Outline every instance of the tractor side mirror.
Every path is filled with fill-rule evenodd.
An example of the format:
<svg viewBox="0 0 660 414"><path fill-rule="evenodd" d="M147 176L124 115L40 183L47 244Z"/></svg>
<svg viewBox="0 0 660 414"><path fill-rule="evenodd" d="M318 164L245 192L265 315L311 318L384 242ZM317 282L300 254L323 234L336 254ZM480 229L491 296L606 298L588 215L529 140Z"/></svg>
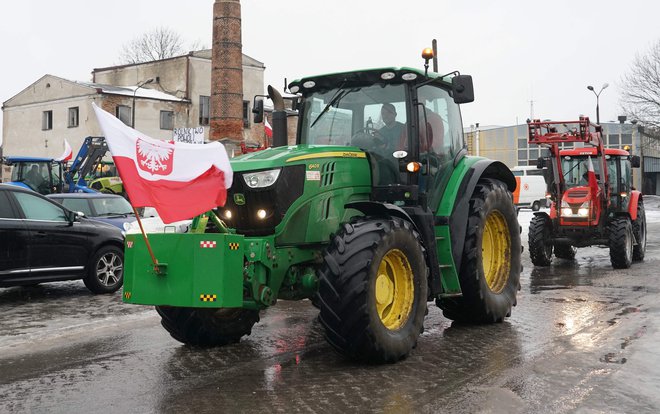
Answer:
<svg viewBox="0 0 660 414"><path fill-rule="evenodd" d="M263 100L255 100L252 111L254 115L253 119L254 123L262 123L263 121L264 107Z"/></svg>
<svg viewBox="0 0 660 414"><path fill-rule="evenodd" d="M634 168L638 168L642 165L641 164L640 156L636 155L632 155L631 157L630 155L631 167Z"/></svg>
<svg viewBox="0 0 660 414"><path fill-rule="evenodd" d="M452 89L454 102L458 104L469 103L474 101L474 94L472 77L469 75L457 75L452 78Z"/></svg>
<svg viewBox="0 0 660 414"><path fill-rule="evenodd" d="M546 167L546 161L544 157L540 157L537 159L537 163L536 165L537 169L542 169Z"/></svg>

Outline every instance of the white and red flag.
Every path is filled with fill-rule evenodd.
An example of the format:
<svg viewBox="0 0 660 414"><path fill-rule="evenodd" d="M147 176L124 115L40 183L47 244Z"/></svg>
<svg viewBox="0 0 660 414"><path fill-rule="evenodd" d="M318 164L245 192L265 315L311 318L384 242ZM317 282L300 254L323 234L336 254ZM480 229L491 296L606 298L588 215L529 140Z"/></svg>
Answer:
<svg viewBox="0 0 660 414"><path fill-rule="evenodd" d="M56 161L65 162L71 160L72 156L72 149L70 145L66 139L64 141L64 150L61 156L60 157L55 159Z"/></svg>
<svg viewBox="0 0 660 414"><path fill-rule="evenodd" d="M268 119L265 115L264 118L264 125L265 133L268 138L272 138L273 132L272 128L269 122L268 123Z"/></svg>
<svg viewBox="0 0 660 414"><path fill-rule="evenodd" d="M94 110L131 204L135 207L154 206L164 223L169 223L190 218L225 204L227 189L231 186L233 175L228 156L223 145L215 142L203 145L164 141L151 138L127 126L116 117L94 105Z"/></svg>
<svg viewBox="0 0 660 414"><path fill-rule="evenodd" d="M599 186L598 188L598 183L595 172L593 164L590 156L588 156L588 185L591 190L592 194L598 194Z"/></svg>

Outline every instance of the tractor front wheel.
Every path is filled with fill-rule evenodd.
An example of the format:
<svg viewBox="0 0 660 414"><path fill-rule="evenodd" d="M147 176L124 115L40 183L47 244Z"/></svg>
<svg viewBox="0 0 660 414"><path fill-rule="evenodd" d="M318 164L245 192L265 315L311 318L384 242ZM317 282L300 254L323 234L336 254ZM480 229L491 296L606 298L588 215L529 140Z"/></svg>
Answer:
<svg viewBox="0 0 660 414"><path fill-rule="evenodd" d="M485 179L479 181L471 198L465 243L459 277L462 294L461 298L443 298L436 301L446 317L455 320L472 323L485 323L502 322L505 317L510 315L512 306L516 306L516 295L520 288L521 256L521 241L516 213L510 194L504 184L500 180Z"/></svg>
<svg viewBox="0 0 660 414"><path fill-rule="evenodd" d="M242 336L249 335L254 324L259 321L259 311L253 310L230 308L222 308L218 309L156 306L156 310L161 317L161 323L174 339L186 344L200 346L220 346L238 342Z"/></svg>
<svg viewBox="0 0 660 414"><path fill-rule="evenodd" d="M625 269L630 267L633 259L633 228L631 222L628 217L616 217L610 222L609 229L609 239L610 257L613 268L620 269Z"/></svg>
<svg viewBox="0 0 660 414"><path fill-rule="evenodd" d="M642 261L645 256L646 243L647 239L646 232L646 221L644 205L641 199L638 203L637 214L637 218L632 224L632 228L635 239L637 243L633 246L633 261Z"/></svg>
<svg viewBox="0 0 660 414"><path fill-rule="evenodd" d="M535 215L532 219L530 224L528 236L529 252L532 263L536 266L548 266L551 264L553 251L553 246L550 241L552 229L552 224L549 217L545 215Z"/></svg>
<svg viewBox="0 0 660 414"><path fill-rule="evenodd" d="M422 331L428 293L427 270L419 234L414 230L411 223L397 218L360 218L342 226L324 255L324 265L320 273L320 283L317 301L320 311L319 319L325 330L326 339L340 353L352 359L372 363L392 363L406 357L416 345L418 337Z"/></svg>

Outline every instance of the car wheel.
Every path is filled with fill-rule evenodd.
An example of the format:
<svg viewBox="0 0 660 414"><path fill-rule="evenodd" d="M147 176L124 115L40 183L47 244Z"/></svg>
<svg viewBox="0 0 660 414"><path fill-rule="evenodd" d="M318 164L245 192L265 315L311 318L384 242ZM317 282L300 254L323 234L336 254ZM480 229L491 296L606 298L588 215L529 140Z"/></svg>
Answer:
<svg viewBox="0 0 660 414"><path fill-rule="evenodd" d="M87 288L94 293L111 293L117 291L122 285L123 281L124 259L123 251L119 248L114 246L104 246L97 251L90 262L87 274L83 280Z"/></svg>

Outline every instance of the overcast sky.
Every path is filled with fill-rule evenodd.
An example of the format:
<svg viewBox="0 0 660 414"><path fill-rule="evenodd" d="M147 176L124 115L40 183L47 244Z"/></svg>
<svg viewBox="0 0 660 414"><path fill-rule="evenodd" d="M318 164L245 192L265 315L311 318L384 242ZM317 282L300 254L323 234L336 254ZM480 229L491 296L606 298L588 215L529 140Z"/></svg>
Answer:
<svg viewBox="0 0 660 414"><path fill-rule="evenodd" d="M600 96L601 121L615 120L620 113L620 79L629 69L636 54L645 54L654 42L660 40L660 2L653 0L557 0L544 2L528 0L422 1L343 0L331 1L299 0L242 0L242 52L266 64L265 81L281 89L284 81L315 74L384 66L406 66L423 67L421 52L434 38L438 40L439 72L457 71L473 75L476 101L463 106L463 125L511 125L529 118L532 100L535 117L569 121L584 113L595 120L595 97L585 86L592 85L598 89L606 82L611 85ZM43 0L23 0L0 2L0 55L2 59L0 82L0 102L4 102L47 73L73 80L90 81L92 68L116 65L123 44L157 26L170 27L190 43L197 41L210 47L213 0L115 0L109 3L84 0L47 1Z"/></svg>

